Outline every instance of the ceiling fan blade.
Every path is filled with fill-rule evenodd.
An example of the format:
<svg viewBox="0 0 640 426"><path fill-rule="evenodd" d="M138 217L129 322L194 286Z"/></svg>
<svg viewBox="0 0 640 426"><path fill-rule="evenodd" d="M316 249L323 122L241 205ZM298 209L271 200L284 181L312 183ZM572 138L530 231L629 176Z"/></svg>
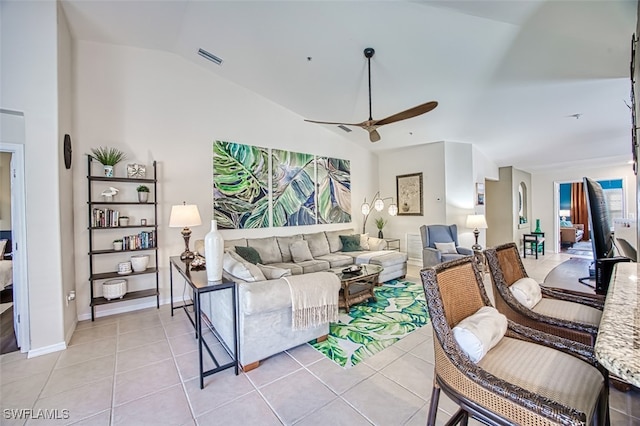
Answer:
<svg viewBox="0 0 640 426"><path fill-rule="evenodd" d="M379 126L392 123L414 117L428 112L436 108L439 102L433 101L428 102L406 110L375 122L376 125Z"/></svg>
<svg viewBox="0 0 640 426"><path fill-rule="evenodd" d="M353 126L358 126L362 127L362 123L352 123L334 122L318 121L305 119L304 121L313 123L322 124L340 125Z"/></svg>
<svg viewBox="0 0 640 426"><path fill-rule="evenodd" d="M380 134L376 131L378 130L372 129L374 130L369 131L370 141L372 142L376 142L380 140L381 139Z"/></svg>

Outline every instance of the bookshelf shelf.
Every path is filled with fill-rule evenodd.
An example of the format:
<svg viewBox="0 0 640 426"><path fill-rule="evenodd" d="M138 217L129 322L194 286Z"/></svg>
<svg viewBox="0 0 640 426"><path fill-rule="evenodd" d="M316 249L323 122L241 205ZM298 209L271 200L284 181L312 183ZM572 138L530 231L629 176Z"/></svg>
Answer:
<svg viewBox="0 0 640 426"><path fill-rule="evenodd" d="M89 273L91 317L95 321L96 311L96 306L104 305L142 298L155 297L157 308L159 308L159 281L157 236L158 226L158 217L157 164L154 160L152 167L153 178L131 178L95 176L91 174L94 159L88 155L87 170L88 193L87 198L89 248L88 252L89 260ZM94 199L100 197L100 192L93 190L94 183L113 183L137 185L143 184L149 186L154 200L144 203L136 201L104 201ZM137 254L141 252L148 252L150 259L150 266L144 271L120 274L116 271L108 271L100 270L96 265L96 256L110 255L110 260L114 259L116 255L120 255L120 262L129 260L126 254ZM129 291L121 298L108 300L101 296L101 284L107 279L122 278L135 280L142 276L155 275L153 288ZM124 226L111 226L112 222L117 224L122 210L112 210L111 206L124 206L126 211L126 206L139 206L148 210L153 217L151 225L132 224ZM114 250L111 245L96 243L96 231L102 235L103 241L106 235L114 235L114 233L107 234L102 231L119 231L126 244L125 248L121 250ZM118 265L115 260L114 266Z"/></svg>

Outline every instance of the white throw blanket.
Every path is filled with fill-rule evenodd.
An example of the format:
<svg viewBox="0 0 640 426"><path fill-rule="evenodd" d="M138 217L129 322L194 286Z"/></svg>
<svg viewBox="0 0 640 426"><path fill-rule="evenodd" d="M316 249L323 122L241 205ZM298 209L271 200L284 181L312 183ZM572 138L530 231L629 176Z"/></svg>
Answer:
<svg viewBox="0 0 640 426"><path fill-rule="evenodd" d="M290 289L292 301L292 328L295 330L302 330L317 326L329 322L337 322L338 318L338 298L340 287L340 281L336 274L329 273L322 273L318 274L307 274L282 277L288 284Z"/></svg>

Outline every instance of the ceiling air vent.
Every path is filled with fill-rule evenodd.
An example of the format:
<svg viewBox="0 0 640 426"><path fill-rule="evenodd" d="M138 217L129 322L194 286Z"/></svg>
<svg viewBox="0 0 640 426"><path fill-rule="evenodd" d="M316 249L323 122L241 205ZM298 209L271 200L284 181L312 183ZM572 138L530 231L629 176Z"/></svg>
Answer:
<svg viewBox="0 0 640 426"><path fill-rule="evenodd" d="M339 125L336 127L338 127L344 131L348 133L352 131L351 129L343 125Z"/></svg>
<svg viewBox="0 0 640 426"><path fill-rule="evenodd" d="M221 65L223 61L222 59L200 48L198 51L198 54L208 60L218 65Z"/></svg>

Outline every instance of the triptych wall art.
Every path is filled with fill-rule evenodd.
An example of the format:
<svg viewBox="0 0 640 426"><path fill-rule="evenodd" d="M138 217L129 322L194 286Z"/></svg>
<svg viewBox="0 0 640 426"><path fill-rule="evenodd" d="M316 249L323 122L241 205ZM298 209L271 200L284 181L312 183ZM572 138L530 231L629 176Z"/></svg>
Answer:
<svg viewBox="0 0 640 426"><path fill-rule="evenodd" d="M276 149L267 148L216 140L213 145L213 190L214 216L220 229L241 229L292 226L333 223L351 223L351 200L350 161Z"/></svg>

